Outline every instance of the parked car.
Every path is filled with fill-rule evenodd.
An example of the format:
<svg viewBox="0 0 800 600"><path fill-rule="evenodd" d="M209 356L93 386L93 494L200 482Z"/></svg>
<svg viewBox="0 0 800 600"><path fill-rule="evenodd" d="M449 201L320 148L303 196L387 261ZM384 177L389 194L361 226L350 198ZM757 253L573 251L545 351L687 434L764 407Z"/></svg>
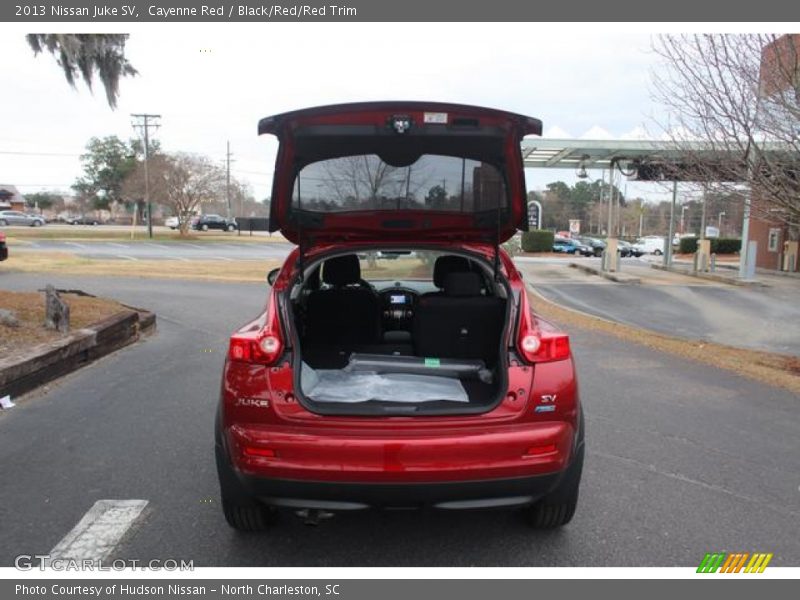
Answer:
<svg viewBox="0 0 800 600"><path fill-rule="evenodd" d="M101 220L89 215L82 215L80 216L67 218L66 223L70 225L88 225L95 226L101 224Z"/></svg>
<svg viewBox="0 0 800 600"><path fill-rule="evenodd" d="M574 238L584 245L589 246L593 251L593 256L601 256L606 247L606 243L604 241L594 238L583 236L579 236L581 237Z"/></svg>
<svg viewBox="0 0 800 600"><path fill-rule="evenodd" d="M638 257L642 255L642 252L631 243L623 240L618 240L617 242L620 256L624 258L633 256Z"/></svg>
<svg viewBox="0 0 800 600"><path fill-rule="evenodd" d="M6 234L0 231L0 261L5 261L8 257L8 249L6 241Z"/></svg>
<svg viewBox="0 0 800 600"><path fill-rule="evenodd" d="M585 256L593 256L594 252L592 248L574 239L559 237L554 237L553 248L553 252L573 254L579 254Z"/></svg>
<svg viewBox="0 0 800 600"><path fill-rule="evenodd" d="M164 224L166 226L173 230L179 229L180 224L178 216L172 216L165 219Z"/></svg>
<svg viewBox="0 0 800 600"><path fill-rule="evenodd" d="M645 254L663 255L666 238L659 236L645 236L632 245L635 251Z"/></svg>
<svg viewBox="0 0 800 600"><path fill-rule="evenodd" d="M472 106L415 102L380 102L316 107L262 119L258 132L276 135L280 144L275 165L270 224L296 246L271 274L264 311L232 335L224 364L215 431L216 458L224 517L237 530L267 529L278 509L303 510L308 521L317 520L320 511L429 506L442 509L523 508L534 528L554 528L568 523L576 510L584 452L584 425L569 337L533 311L518 269L501 246L527 217L524 172L519 142L527 134L541 134L541 122L525 116ZM486 177L483 205L507 207L492 219L478 218L471 207L459 212L411 201L406 192L445 179L450 190L466 171L476 186ZM370 201L369 182L356 183L364 200L344 199L331 173L347 169L354 155L372 170L395 171L381 191L384 202ZM358 259L360 254L401 250L418 252L415 258L391 261L391 276ZM312 181L308 198L302 198L300 182ZM468 123L469 137L464 138L464 126L448 127L448 123Z"/></svg>
<svg viewBox="0 0 800 600"><path fill-rule="evenodd" d="M10 210L6 210L4 211L0 211L0 226L17 225L23 225L36 227L45 225L46 221L42 216L38 215L28 214L23 212Z"/></svg>
<svg viewBox="0 0 800 600"><path fill-rule="evenodd" d="M192 227L197 230L207 231L211 229L216 229L226 231L234 231L239 227L234 219L227 219L219 215L213 214L199 216L199 217L192 221Z"/></svg>

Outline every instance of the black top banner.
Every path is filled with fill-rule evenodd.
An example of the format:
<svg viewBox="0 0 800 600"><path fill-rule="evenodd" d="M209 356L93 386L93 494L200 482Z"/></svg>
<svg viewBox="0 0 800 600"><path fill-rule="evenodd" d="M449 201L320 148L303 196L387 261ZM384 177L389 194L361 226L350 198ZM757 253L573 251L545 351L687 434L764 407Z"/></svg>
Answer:
<svg viewBox="0 0 800 600"><path fill-rule="evenodd" d="M245 1L213 0L203 3L186 0L98 0L41 0L29 2L4 0L0 5L0 22L282 22L293 21L316 22L366 22L389 21L412 22L492 22L515 21L548 22L787 22L800 21L800 3L784 0L762 0L755 2L740 0L672 0L668 2L647 2L640 0L572 0L566 2L511 0L452 0L448 2L425 0L286 0L274 3Z"/></svg>

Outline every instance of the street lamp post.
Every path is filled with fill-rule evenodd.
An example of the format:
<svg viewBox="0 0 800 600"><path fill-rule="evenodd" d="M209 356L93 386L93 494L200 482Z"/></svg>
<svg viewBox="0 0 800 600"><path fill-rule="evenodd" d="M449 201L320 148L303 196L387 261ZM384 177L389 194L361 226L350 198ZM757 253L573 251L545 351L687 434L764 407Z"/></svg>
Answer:
<svg viewBox="0 0 800 600"><path fill-rule="evenodd" d="M685 212L688 207L684 204L681 208L681 234L685 234Z"/></svg>
<svg viewBox="0 0 800 600"><path fill-rule="evenodd" d="M721 226L722 218L726 215L726 211L721 211L718 215L718 225L719 237L722 237L721 232Z"/></svg>

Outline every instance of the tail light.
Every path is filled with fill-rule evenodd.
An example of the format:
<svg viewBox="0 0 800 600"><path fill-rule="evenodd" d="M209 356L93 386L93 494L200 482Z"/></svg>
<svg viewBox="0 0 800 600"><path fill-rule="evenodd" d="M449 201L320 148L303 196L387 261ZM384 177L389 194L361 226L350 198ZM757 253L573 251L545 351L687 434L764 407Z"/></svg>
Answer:
<svg viewBox="0 0 800 600"><path fill-rule="evenodd" d="M549 362L568 359L570 355L569 335L551 328L546 322L535 322L528 302L527 295L523 292L521 296L518 335L518 348L525 360L531 363Z"/></svg>
<svg viewBox="0 0 800 600"><path fill-rule="evenodd" d="M233 335L230 340L228 356L229 360L239 362L268 365L275 363L282 354L284 347L277 311L276 299L273 294L267 310L266 321L263 328L250 331L238 332Z"/></svg>

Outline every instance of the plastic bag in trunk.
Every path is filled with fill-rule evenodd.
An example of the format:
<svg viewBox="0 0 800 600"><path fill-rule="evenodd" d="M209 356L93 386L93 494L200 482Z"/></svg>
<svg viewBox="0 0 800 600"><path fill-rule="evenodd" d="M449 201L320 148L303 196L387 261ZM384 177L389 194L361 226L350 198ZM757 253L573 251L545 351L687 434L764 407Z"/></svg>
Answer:
<svg viewBox="0 0 800 600"><path fill-rule="evenodd" d="M315 370L303 362L301 373L301 387L304 395L316 402L358 403L373 400L390 402L413 403L432 401L448 401L468 403L469 398L460 380L446 377L401 373L380 373L362 371L326 370Z"/></svg>

